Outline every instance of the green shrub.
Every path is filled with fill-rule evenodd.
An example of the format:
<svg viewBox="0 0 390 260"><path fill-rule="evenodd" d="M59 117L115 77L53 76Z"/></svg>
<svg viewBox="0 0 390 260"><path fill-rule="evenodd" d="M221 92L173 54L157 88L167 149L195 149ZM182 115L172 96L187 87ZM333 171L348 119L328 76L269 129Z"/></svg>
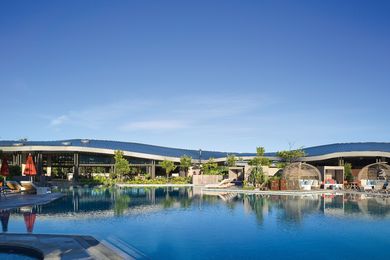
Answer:
<svg viewBox="0 0 390 260"><path fill-rule="evenodd" d="M137 184L191 184L192 182L192 178L190 177L181 177L161 178L151 179L145 178L148 176L139 176L141 177L136 176L132 179L131 179L121 182L117 179L108 178L104 176L95 176L92 178L83 178L79 179L79 183L82 185L88 185L93 186L100 185L111 186L117 184L115 183Z"/></svg>
<svg viewBox="0 0 390 260"><path fill-rule="evenodd" d="M177 177L163 178L149 179L137 177L134 178L134 179L126 181L125 183L130 184L189 184L192 182L192 178L190 177Z"/></svg>
<svg viewBox="0 0 390 260"><path fill-rule="evenodd" d="M9 168L9 175L11 178L15 176L21 176L22 174L22 170L20 166L18 165L10 165Z"/></svg>

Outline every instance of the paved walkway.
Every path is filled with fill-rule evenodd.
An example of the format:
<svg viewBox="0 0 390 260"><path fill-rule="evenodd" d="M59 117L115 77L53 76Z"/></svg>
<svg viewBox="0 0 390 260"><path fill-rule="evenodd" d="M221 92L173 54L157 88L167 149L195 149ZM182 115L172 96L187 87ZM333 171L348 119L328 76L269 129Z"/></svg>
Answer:
<svg viewBox="0 0 390 260"><path fill-rule="evenodd" d="M191 184L115 184L116 186L121 188L124 187L192 187L195 185Z"/></svg>
<svg viewBox="0 0 390 260"><path fill-rule="evenodd" d="M109 245L109 244L100 242L91 236L61 235L37 234L4 234L0 234L0 245L7 246L19 246L37 250L43 254L44 259L99 259L103 260L110 259L114 260L125 259L138 259L145 258L141 255L137 255L135 251L133 255L129 255Z"/></svg>
<svg viewBox="0 0 390 260"><path fill-rule="evenodd" d="M310 190L306 191L302 190L293 190L277 191L267 190L269 191L251 190L236 189L214 188L202 188L202 192L219 193L232 193L249 194L253 194L276 195L285 195L298 196L302 195L321 194L342 194L340 193L349 194L354 194L371 196L390 197L390 194L381 193L377 192L367 192L348 190Z"/></svg>
<svg viewBox="0 0 390 260"><path fill-rule="evenodd" d="M38 195L32 194L24 194L16 193L14 194L10 193L5 197L1 196L0 203L0 209L9 209L23 207L23 206L38 205L46 204L62 197L64 195L60 193L42 194Z"/></svg>

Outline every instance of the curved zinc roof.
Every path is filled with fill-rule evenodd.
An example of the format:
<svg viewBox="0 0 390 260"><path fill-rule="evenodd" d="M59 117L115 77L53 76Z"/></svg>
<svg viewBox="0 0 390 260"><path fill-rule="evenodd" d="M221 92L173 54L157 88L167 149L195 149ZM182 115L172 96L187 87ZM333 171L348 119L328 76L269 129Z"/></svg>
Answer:
<svg viewBox="0 0 390 260"><path fill-rule="evenodd" d="M87 142L83 142L83 139L71 139L67 140L47 141L30 141L22 142L24 146L72 146L96 148L127 151L132 152L179 158L184 155L190 156L194 159L199 159L199 150L174 148L130 142L126 142L102 140L95 140L91 139ZM390 143L384 142L364 142L360 143L339 143L303 148L307 156L317 156L341 152L362 152L367 151L390 152ZM218 158L223 158L227 156L227 154L233 154L239 157L254 156L257 154L253 153L240 153L232 152L206 151L202 150L201 159ZM14 146L14 144L21 143L21 141L4 140L0 142L0 147L10 146ZM266 153L265 156L276 156L276 153Z"/></svg>
<svg viewBox="0 0 390 260"><path fill-rule="evenodd" d="M0 148L6 146L13 146L18 143L23 143L23 146L72 146L85 147L118 150L140 153L179 158L184 155L190 156L194 159L199 159L199 150L184 149L159 146L138 143L128 142L113 141L101 140L97 140L89 139L88 142L83 142L82 139L71 139L69 140L47 141L28 141L24 142L16 141L0 141ZM212 158L223 158L227 156L227 154L233 154L240 157L250 156L254 156L256 153L231 153L215 151L206 151L202 150L201 155L201 160Z"/></svg>
<svg viewBox="0 0 390 260"><path fill-rule="evenodd" d="M305 148L303 149L307 156L318 156L323 155L340 152L364 152L369 151L386 152L390 152L390 143L384 142L360 142L358 143L340 143L324 145Z"/></svg>

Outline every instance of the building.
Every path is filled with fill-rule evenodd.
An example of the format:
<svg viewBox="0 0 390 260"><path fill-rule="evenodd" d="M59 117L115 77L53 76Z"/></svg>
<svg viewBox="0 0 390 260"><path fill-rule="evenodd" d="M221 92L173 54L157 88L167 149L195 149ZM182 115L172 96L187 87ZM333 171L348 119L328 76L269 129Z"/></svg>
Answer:
<svg viewBox="0 0 390 260"><path fill-rule="evenodd" d="M108 173L113 171L114 165L114 153L117 149L123 151L125 157L131 164L136 173L141 174L149 174L153 178L157 175L166 175L158 165L160 161L167 159L179 164L181 155L191 156L194 164L199 164L213 158L219 163L223 163L228 153L209 151L171 148L144 144L136 143L100 140L78 139L71 140L51 141L0 141L0 150L7 156L10 165L17 165L21 166L23 171L25 161L28 154L32 153L37 168L38 174L64 179L91 171L102 173ZM240 157L246 158L254 156L254 153L233 153Z"/></svg>
<svg viewBox="0 0 390 260"><path fill-rule="evenodd" d="M220 164L225 163L227 154L233 154L241 158L244 163L255 156L255 153L243 153L208 151L172 148L136 143L100 140L78 139L71 140L51 141L0 141L0 149L7 157L10 165L19 165L23 169L26 158L29 153L33 155L39 174L59 178L68 178L73 175L84 174L91 171L105 173L113 171L114 163L114 151L119 150L123 151L126 158L138 174L149 174L153 178L159 175L164 175L163 171L157 164L166 159L171 160L179 165L180 157L184 155L191 156L194 164L200 164L212 158ZM333 144L304 148L306 156L299 160L317 167L332 166L339 166L348 163L352 164L354 176L358 176L361 169L368 165L390 162L390 143L367 142L363 143L351 143ZM266 156L273 160L278 160L275 153L267 153Z"/></svg>

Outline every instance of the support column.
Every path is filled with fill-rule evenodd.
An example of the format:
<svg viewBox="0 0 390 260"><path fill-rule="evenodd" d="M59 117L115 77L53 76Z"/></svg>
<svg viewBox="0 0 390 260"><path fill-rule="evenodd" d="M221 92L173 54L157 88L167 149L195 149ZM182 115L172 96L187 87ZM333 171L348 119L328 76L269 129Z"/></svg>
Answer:
<svg viewBox="0 0 390 260"><path fill-rule="evenodd" d="M36 156L37 172L38 180L35 181L38 181L42 186L44 182L43 165L43 156L41 152L38 152Z"/></svg>
<svg viewBox="0 0 390 260"><path fill-rule="evenodd" d="M37 168L37 174L38 176L42 176L43 174L43 158L42 153L38 152L36 156Z"/></svg>
<svg viewBox="0 0 390 260"><path fill-rule="evenodd" d="M23 174L26 165L25 162L26 164L27 155L29 154L20 154L20 166Z"/></svg>
<svg viewBox="0 0 390 260"><path fill-rule="evenodd" d="M48 155L47 156L47 170L46 174L47 176L51 176L52 170L52 158L50 154Z"/></svg>
<svg viewBox="0 0 390 260"><path fill-rule="evenodd" d="M344 166L345 163L343 158L339 158L338 166Z"/></svg>
<svg viewBox="0 0 390 260"><path fill-rule="evenodd" d="M12 165L17 165L17 156L18 155L14 154L12 156Z"/></svg>
<svg viewBox="0 0 390 260"><path fill-rule="evenodd" d="M74 153L74 158L73 175L73 181L77 181L79 176L79 155L78 153Z"/></svg>
<svg viewBox="0 0 390 260"><path fill-rule="evenodd" d="M155 172L156 174L155 164L155 160L152 160L151 173L150 172L151 176L151 179L155 179L156 175Z"/></svg>

